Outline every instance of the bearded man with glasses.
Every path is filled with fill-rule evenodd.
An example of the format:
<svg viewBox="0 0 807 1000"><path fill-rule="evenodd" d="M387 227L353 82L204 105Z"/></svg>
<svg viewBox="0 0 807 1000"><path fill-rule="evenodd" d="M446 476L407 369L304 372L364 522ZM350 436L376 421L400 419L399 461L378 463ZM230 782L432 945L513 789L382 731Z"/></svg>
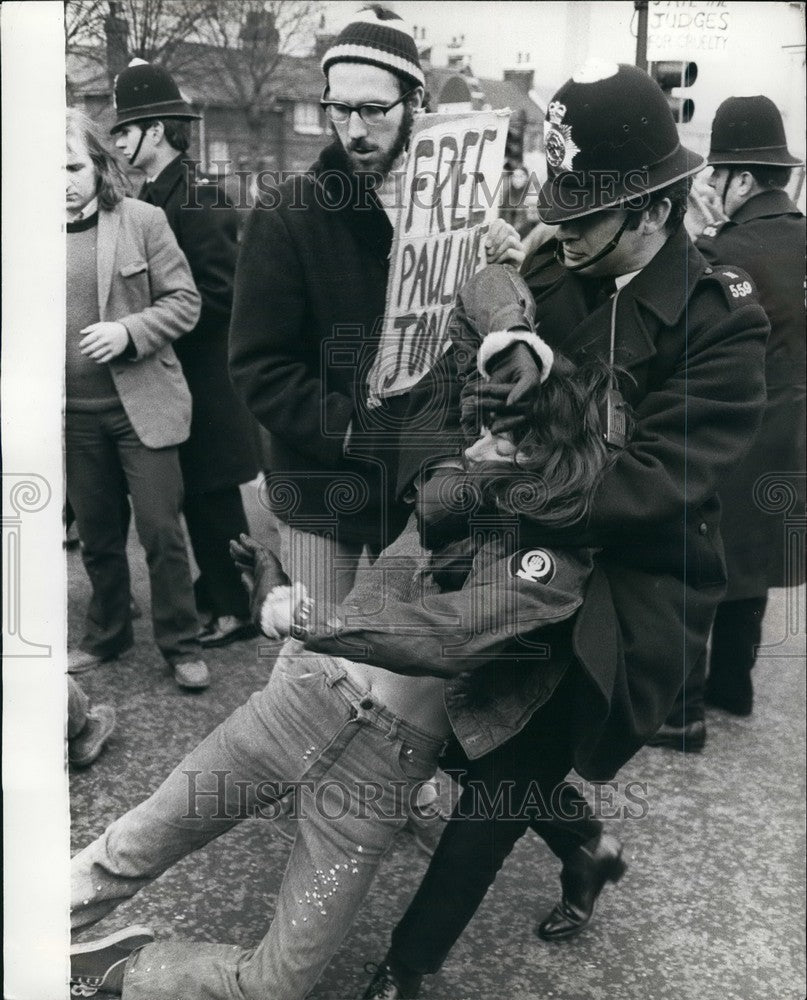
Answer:
<svg viewBox="0 0 807 1000"><path fill-rule="evenodd" d="M254 209L246 230L237 267L230 350L231 378L250 409L269 434L267 500L280 528L280 556L287 574L328 600L341 600L351 588L358 560L365 549L373 556L401 531L410 511L396 495L401 434L409 406L409 393L387 399L376 408L368 408L366 378L373 365L384 311L393 228L401 192L396 190L417 110L425 104L425 80L414 39L401 18L376 5L358 14L335 39L321 61L326 80L321 103L334 137L307 175L293 177ZM523 256L515 231L501 223L488 233L488 261L520 263Z"/></svg>

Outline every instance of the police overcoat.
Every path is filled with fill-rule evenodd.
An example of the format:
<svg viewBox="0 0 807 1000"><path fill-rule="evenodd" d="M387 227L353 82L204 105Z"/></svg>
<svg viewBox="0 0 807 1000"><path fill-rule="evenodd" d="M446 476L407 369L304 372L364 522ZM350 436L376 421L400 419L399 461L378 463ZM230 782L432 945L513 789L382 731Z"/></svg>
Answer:
<svg viewBox="0 0 807 1000"><path fill-rule="evenodd" d="M162 208L181 248L188 260L202 303L201 315L196 327L174 345L194 401L190 437L179 449L186 494L208 492L249 481L258 473L254 450L255 435L249 415L231 387L228 371L228 336L237 248L236 243L237 219L235 210L226 203L223 193L216 184L194 183L194 164L178 156L141 192L140 199Z"/></svg>
<svg viewBox="0 0 807 1000"><path fill-rule="evenodd" d="M633 437L599 487L587 523L575 528L553 530L536 525L531 541L551 549L589 546L599 550L573 629L574 652L578 661L574 741L576 771L590 780L610 779L666 719L679 688L705 645L715 610L725 591L725 565L719 531L718 483L747 451L761 419L765 401L764 355L769 323L753 292L735 297L725 269L710 267L680 227L653 259L619 294L616 309L615 362L626 371L619 384L637 419ZM460 310L479 316L486 331L529 325L534 311L540 337L575 361L609 357L612 300L597 306L592 282L556 263L554 241L529 256L522 269L526 284L511 269L492 267L480 272L461 293ZM506 295L495 271L507 272ZM741 283L751 279L732 269Z"/></svg>
<svg viewBox="0 0 807 1000"><path fill-rule="evenodd" d="M804 583L804 556L792 547L804 544L798 537L798 519L803 519L805 504L805 309L804 284L805 218L783 190L773 189L752 197L726 222L718 227L708 227L696 245L709 261L742 268L750 274L771 324L765 363L768 400L760 430L748 455L719 485L723 511L721 530L726 550L729 600L763 596L768 588Z"/></svg>

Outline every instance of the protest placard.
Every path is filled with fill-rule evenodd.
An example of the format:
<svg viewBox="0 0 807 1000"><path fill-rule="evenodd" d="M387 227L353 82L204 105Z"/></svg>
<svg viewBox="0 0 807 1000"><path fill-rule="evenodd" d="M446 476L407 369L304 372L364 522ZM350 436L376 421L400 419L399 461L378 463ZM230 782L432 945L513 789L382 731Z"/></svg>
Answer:
<svg viewBox="0 0 807 1000"><path fill-rule="evenodd" d="M384 398L406 392L428 372L448 347L448 326L457 291L485 264L484 238L491 222L498 216L498 197L510 110L430 114L416 117L392 246L385 313L378 352L368 379L368 403L377 406Z"/></svg>

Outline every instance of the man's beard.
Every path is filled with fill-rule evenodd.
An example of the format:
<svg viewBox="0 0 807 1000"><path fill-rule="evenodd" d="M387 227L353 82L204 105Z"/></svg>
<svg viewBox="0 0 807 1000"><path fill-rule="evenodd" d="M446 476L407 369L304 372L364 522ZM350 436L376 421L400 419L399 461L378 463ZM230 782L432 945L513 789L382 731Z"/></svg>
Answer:
<svg viewBox="0 0 807 1000"><path fill-rule="evenodd" d="M365 138L349 141L348 146L342 146L347 170L356 175L363 175L371 181L370 187L379 186L389 173L395 163L408 146L413 126L414 116L414 109L409 103L405 103L402 117L398 131L392 146L385 153L375 150L374 145ZM357 160L352 153L367 152L376 151L376 158ZM333 132L338 135L332 125Z"/></svg>

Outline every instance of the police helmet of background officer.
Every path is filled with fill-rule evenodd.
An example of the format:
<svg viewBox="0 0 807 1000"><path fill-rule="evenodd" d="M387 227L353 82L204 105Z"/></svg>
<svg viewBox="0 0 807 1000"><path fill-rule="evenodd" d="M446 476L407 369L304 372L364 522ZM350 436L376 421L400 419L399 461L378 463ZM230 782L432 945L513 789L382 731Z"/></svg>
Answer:
<svg viewBox="0 0 807 1000"><path fill-rule="evenodd" d="M172 118L186 120L200 119L201 115L193 111L183 98L175 81L165 69L135 58L115 79L114 98L116 120L110 131L114 134L128 124L144 120Z"/></svg>
<svg viewBox="0 0 807 1000"><path fill-rule="evenodd" d="M712 166L733 165L759 165L789 167L800 165L802 161L788 152L782 115L772 100L762 95L743 97L730 97L719 106L712 124L710 149L707 162Z"/></svg>
<svg viewBox="0 0 807 1000"><path fill-rule="evenodd" d="M552 226L605 209L625 205L634 199L663 188L702 169L705 158L681 145L673 116L661 88L646 72L634 66L592 59L575 72L549 102L544 125L545 150L548 178L539 192L540 220Z"/></svg>

